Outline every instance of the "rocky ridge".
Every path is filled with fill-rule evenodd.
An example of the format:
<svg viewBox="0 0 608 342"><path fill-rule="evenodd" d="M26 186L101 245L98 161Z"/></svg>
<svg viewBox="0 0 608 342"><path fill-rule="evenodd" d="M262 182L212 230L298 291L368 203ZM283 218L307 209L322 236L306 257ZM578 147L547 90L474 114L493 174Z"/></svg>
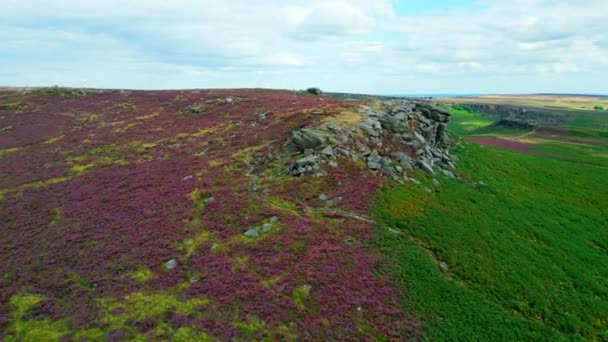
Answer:
<svg viewBox="0 0 608 342"><path fill-rule="evenodd" d="M331 121L312 128L301 128L293 131L285 147L286 152L295 157L286 172L294 176L312 175L323 176L327 174L327 167L339 168L341 159L349 158L356 162L362 163L369 169L380 173L398 182L417 181L408 175L408 170L417 167L432 175L440 173L447 177L456 177L450 170L455 168L456 156L452 156L449 151L451 144L448 134L447 125L451 114L445 109L423 101L409 100L387 100L368 106L360 105L357 121L350 120L346 123L335 122Z"/></svg>

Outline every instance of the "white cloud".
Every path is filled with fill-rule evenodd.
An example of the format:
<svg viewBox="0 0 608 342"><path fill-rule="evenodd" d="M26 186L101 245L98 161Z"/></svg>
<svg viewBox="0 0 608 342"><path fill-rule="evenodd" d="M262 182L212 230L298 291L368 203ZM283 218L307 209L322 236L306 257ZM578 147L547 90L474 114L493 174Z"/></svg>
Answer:
<svg viewBox="0 0 608 342"><path fill-rule="evenodd" d="M276 87L299 88L316 85L326 89L378 93L421 92L527 92L533 91L592 92L608 92L608 87L601 80L608 78L608 3L604 0L479 0L480 7L461 7L406 16L397 14L393 8L394 0L255 0L133 0L129 1L107 0L3 0L3 8L0 12L0 39L3 43L0 59L5 68L0 74L0 84L13 85L59 84L66 85L143 88L186 87Z"/></svg>

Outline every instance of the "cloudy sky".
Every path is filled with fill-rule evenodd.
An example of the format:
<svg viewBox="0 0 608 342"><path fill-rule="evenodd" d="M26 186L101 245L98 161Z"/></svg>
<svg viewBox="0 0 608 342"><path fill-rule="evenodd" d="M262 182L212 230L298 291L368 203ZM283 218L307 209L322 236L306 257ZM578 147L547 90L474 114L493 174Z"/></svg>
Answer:
<svg viewBox="0 0 608 342"><path fill-rule="evenodd" d="M547 92L608 94L608 0L119 0L1 0L0 19L0 86L40 86L51 85L117 88L215 88L256 87L298 89L316 85L324 90L381 94L462 93L518 93Z"/></svg>

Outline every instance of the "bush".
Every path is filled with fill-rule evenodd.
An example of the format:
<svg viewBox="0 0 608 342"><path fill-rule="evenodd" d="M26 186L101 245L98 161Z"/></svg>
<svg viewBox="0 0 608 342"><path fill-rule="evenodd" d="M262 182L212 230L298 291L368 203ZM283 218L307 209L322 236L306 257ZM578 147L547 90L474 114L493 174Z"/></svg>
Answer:
<svg viewBox="0 0 608 342"><path fill-rule="evenodd" d="M313 95L314 95L318 96L322 94L322 91L318 88L315 87L311 87L307 89L307 92Z"/></svg>
<svg viewBox="0 0 608 342"><path fill-rule="evenodd" d="M79 88L67 88L56 86L51 87L41 88L34 90L34 94L35 93L42 95L50 96L71 97L82 97L87 95L86 90Z"/></svg>
<svg viewBox="0 0 608 342"><path fill-rule="evenodd" d="M601 106L596 106L595 105L594 110L603 110L605 109Z"/></svg>

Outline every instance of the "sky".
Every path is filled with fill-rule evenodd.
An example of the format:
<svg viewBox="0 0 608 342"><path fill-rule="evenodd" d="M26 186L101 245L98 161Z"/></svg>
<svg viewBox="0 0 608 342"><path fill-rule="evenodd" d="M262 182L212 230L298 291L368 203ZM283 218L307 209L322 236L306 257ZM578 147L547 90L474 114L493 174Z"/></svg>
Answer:
<svg viewBox="0 0 608 342"><path fill-rule="evenodd" d="M302 89L313 86L329 91L386 94L549 93L608 94L608 1L602 0L111 0L1 0L0 19L0 86L56 86L145 89L230 88L267 88Z"/></svg>

